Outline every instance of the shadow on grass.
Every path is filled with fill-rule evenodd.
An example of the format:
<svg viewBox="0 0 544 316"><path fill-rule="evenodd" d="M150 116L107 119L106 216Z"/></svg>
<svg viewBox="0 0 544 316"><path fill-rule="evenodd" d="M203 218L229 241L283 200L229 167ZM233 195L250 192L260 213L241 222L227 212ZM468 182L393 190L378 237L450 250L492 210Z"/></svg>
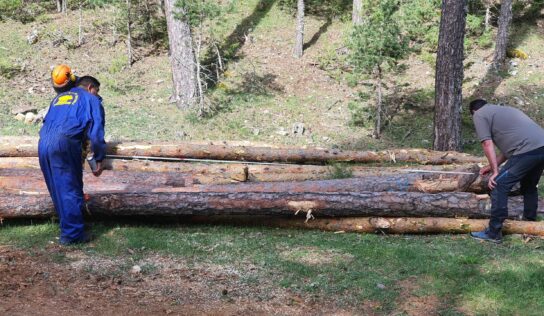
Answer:
<svg viewBox="0 0 544 316"><path fill-rule="evenodd" d="M223 61L223 68L227 66L229 62L233 61L239 58L238 53L245 43L248 36L269 12L277 0L260 0L255 7L250 15L246 17L238 24L231 34L226 37L218 46L219 52ZM219 74L218 68L219 66L216 60L217 56L215 50L211 48L206 54L203 62L202 63L203 68L208 70L208 88L214 88L218 81L217 74Z"/></svg>
<svg viewBox="0 0 544 316"><path fill-rule="evenodd" d="M303 49L305 50L309 48L315 44L323 34L327 32L328 28L332 25L332 20L331 18L327 18L325 22L319 29L312 37L308 42L303 45Z"/></svg>

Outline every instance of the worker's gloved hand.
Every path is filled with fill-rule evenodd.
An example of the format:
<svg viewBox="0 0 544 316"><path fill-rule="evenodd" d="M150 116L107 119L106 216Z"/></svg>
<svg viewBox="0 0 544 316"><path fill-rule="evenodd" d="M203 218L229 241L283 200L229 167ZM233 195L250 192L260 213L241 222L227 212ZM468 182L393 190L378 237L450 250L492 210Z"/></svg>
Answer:
<svg viewBox="0 0 544 316"><path fill-rule="evenodd" d="M97 177L99 177L102 173L103 171L102 162L96 162L96 165L97 167L95 171L93 171L93 175Z"/></svg>

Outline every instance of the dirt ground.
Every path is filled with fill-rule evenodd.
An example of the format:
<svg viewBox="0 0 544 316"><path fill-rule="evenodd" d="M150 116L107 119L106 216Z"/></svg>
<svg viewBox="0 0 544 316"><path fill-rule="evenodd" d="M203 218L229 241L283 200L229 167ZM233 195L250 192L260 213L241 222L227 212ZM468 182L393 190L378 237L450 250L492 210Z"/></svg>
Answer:
<svg viewBox="0 0 544 316"><path fill-rule="evenodd" d="M259 282L250 286L240 281L241 272L220 266L191 266L182 260L157 256L141 261L142 272L132 271L133 266L118 259L93 258L79 250L63 248L54 244L41 251L29 252L18 250L8 246L0 246L0 315L59 315L69 313L80 315L154 315L158 314L175 315L275 315L350 315L363 313L367 315L373 312L339 310L322 301L316 303L310 298L300 297L284 289L273 288Z"/></svg>

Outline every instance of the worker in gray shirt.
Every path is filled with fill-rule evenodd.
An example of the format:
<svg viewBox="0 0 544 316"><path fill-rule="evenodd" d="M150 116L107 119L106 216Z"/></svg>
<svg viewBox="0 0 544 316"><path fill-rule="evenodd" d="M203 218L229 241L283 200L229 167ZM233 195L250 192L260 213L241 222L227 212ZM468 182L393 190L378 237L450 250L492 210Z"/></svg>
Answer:
<svg viewBox="0 0 544 316"><path fill-rule="evenodd" d="M474 238L498 243L502 242L502 225L508 214L508 194L514 185L519 182L524 198L524 209L523 220L535 221L537 216L538 198L537 185L544 170L544 129L536 123L521 111L513 107L488 104L486 100L478 99L470 102L470 108L477 135L481 143L489 165L479 170L482 175L491 173L488 184L491 190L491 217L488 228L484 231L471 233ZM497 155L495 151L495 144L501 152ZM499 167L506 161L507 162L499 171Z"/></svg>

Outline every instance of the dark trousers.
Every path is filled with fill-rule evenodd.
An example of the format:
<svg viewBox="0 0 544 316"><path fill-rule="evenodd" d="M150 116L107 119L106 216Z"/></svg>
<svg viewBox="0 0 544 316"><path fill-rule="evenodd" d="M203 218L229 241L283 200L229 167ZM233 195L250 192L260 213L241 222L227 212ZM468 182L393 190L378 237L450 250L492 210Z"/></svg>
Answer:
<svg viewBox="0 0 544 316"><path fill-rule="evenodd" d="M68 138L64 136L53 133L50 136L44 133L40 139L38 149L40 166L49 192L60 220L60 228L61 232L60 237L62 242L75 242L81 240L84 236L84 228L83 209L84 205L83 196L82 165L81 157L82 149L81 141Z"/></svg>
<svg viewBox="0 0 544 316"><path fill-rule="evenodd" d="M489 233L493 238L501 232L504 220L508 217L508 195L514 185L519 182L521 192L524 197L524 218L528 220L535 220L537 215L538 201L538 193L537 186L544 169L544 146L530 152L510 157L507 162L501 169L495 180L497 184L495 188L491 193L491 218L489 224Z"/></svg>

